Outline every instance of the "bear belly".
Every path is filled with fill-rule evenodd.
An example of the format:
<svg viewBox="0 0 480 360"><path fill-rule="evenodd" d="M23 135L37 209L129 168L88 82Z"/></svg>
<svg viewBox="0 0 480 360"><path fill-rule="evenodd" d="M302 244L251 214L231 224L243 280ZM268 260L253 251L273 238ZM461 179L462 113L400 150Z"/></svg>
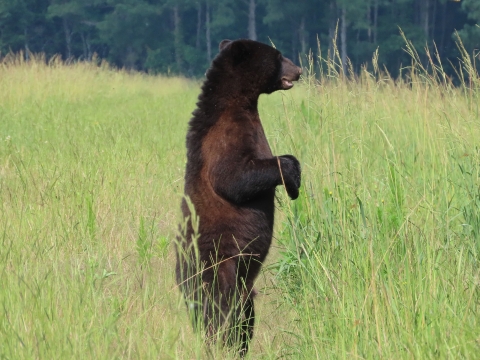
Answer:
<svg viewBox="0 0 480 360"><path fill-rule="evenodd" d="M213 189L209 194L204 193L200 198L191 198L199 220L199 244L200 252L205 256L214 255L215 252L224 257L231 257L240 254L254 254L261 262L265 259L271 242L273 231L274 205L274 188L261 196L247 203L240 205L233 204L213 193Z"/></svg>

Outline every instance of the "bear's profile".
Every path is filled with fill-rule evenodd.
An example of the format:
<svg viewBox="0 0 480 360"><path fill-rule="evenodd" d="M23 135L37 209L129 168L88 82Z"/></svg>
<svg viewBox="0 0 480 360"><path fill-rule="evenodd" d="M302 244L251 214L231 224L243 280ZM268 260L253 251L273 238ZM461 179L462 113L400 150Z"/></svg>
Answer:
<svg viewBox="0 0 480 360"><path fill-rule="evenodd" d="M276 186L284 184L290 198L296 199L299 193L301 169L297 159L293 155L273 156L262 127L257 107L259 95L290 89L303 71L273 47L251 40L223 40L219 45L220 50L207 73L197 105L189 124L186 142L187 158L185 181L185 198L181 204L184 220L178 240L176 273L177 281L183 292L195 324L203 323L208 341L214 341L219 338L226 343L237 348L242 356L247 352L254 325L253 285L271 245L274 220L274 199Z"/></svg>

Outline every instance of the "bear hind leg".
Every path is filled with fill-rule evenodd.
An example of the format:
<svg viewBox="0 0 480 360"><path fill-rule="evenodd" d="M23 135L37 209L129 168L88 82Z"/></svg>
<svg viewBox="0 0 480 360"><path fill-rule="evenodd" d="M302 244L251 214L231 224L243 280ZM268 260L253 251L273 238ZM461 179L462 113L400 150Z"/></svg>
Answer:
<svg viewBox="0 0 480 360"><path fill-rule="evenodd" d="M203 301L203 313L205 329L208 342L214 343L218 340L227 345L238 350L239 354L243 357L248 352L248 344L253 335L254 315L253 295L252 291L248 292L243 282L238 281L237 272L237 263L234 259L230 259L219 264L215 269L212 282L204 282Z"/></svg>
<svg viewBox="0 0 480 360"><path fill-rule="evenodd" d="M240 320L239 329L239 342L238 340L239 348L239 353L241 357L244 357L248 351L249 344L253 336L253 332L255 319L254 305L253 294L246 293L240 309L240 313L237 315Z"/></svg>

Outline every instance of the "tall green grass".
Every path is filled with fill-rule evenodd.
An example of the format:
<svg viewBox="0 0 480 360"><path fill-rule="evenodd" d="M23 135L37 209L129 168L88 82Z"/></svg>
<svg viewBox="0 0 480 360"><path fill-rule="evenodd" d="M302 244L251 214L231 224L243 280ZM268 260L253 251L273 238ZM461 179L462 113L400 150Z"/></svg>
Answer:
<svg viewBox="0 0 480 360"><path fill-rule="evenodd" d="M304 164L303 194L298 202L290 203L283 198L282 207L287 214L279 239L284 248L279 261L273 266L278 286L283 290L285 306L295 309L297 324L292 330L295 340L290 348L291 354L301 358L475 358L480 350L480 235L480 151L479 76L465 52L458 72L462 77L461 87L455 88L443 71L440 63L430 59L430 69L421 64L414 48L407 41L407 50L413 57L407 80L395 81L379 71L374 60L374 73L364 71L360 76L341 81L341 67L332 81L330 76L337 65L330 60L326 71L320 70L320 84L309 74L306 94L296 94L286 107L292 115L286 118L290 127L284 134L292 134L291 147Z"/></svg>
<svg viewBox="0 0 480 360"><path fill-rule="evenodd" d="M300 159L303 170L301 195L297 201L289 201L283 189L279 189L274 246L257 285L261 293L256 298L258 319L249 358L475 358L480 349L479 324L480 296L480 155L479 76L464 53L461 86L454 87L434 57L429 68L417 61L411 48L413 61L404 81L395 81L375 67L356 76L342 74L337 62L313 59L303 82L290 91L261 97L260 112L272 148L275 154L292 153ZM85 63L66 65L54 58L47 66L41 58L27 63L12 57L0 66L0 358L207 358L201 335L193 333L179 290L175 287L173 246L183 185L186 128L199 91L199 83L178 78L154 77ZM234 356L216 348L212 357L219 358Z"/></svg>

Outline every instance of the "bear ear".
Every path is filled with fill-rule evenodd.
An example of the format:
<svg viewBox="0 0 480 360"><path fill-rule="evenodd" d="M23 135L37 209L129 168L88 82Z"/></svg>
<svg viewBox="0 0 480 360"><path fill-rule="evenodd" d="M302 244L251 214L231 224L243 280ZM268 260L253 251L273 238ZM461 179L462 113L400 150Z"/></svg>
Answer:
<svg viewBox="0 0 480 360"><path fill-rule="evenodd" d="M222 40L219 45L219 50L221 51L227 47L231 42L232 44L232 41L227 39L223 40Z"/></svg>

